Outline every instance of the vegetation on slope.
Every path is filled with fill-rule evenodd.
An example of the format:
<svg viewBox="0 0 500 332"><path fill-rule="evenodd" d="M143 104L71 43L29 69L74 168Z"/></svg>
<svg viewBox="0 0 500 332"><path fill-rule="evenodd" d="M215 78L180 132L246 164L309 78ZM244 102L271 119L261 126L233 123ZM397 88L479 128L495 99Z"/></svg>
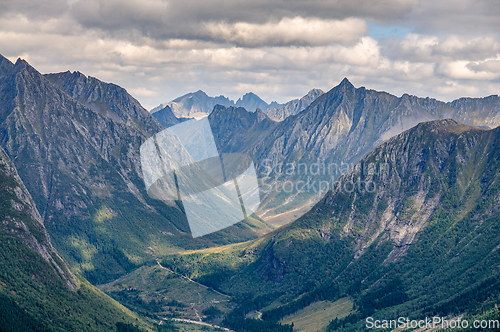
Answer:
<svg viewBox="0 0 500 332"><path fill-rule="evenodd" d="M342 177L330 193L308 213L292 224L269 234L259 241L252 241L244 246L234 245L217 250L213 249L165 257L162 263L172 269L233 296L239 305L227 318L226 323L236 326L247 319L244 315L253 310L261 310L278 300L282 305L262 311L262 321L275 322L317 301L326 300L333 301L348 295L354 300L354 313L332 322L329 329L356 329L364 327L364 319L369 316L392 319L403 316L413 318L428 316L482 312L500 301L500 251L500 129L485 131L461 125L449 119L422 124L390 140L369 154L364 160ZM357 188L350 193L343 189L344 183L358 180L375 182L377 190L373 192ZM388 164L386 172L368 172L369 164Z"/></svg>

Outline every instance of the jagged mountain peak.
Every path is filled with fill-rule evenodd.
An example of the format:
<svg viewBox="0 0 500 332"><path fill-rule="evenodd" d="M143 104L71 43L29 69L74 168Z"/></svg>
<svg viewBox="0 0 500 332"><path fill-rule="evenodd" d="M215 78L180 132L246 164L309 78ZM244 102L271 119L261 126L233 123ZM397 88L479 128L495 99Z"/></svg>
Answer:
<svg viewBox="0 0 500 332"><path fill-rule="evenodd" d="M105 82L77 71L72 72L67 71L62 73L48 74L44 75L51 83L61 90L67 93L73 98L92 110L108 118L137 127L142 131L149 134L153 134L161 130L162 126L153 118L149 112L142 107L138 101L134 98L123 88L115 84Z"/></svg>
<svg viewBox="0 0 500 332"><path fill-rule="evenodd" d="M250 92L239 98L236 103L223 95L212 97L208 95L202 90L186 94L171 101L160 105L152 109L150 113L154 113L162 109L168 105L176 117L180 118L189 117L198 117L205 116L211 113L216 105L220 105L228 107L232 106L243 107L249 111L254 111L258 108L265 111L270 106L254 93Z"/></svg>
<svg viewBox="0 0 500 332"><path fill-rule="evenodd" d="M249 111L254 111L259 108L262 110L262 109L266 110L269 106L269 105L253 92L249 92L245 94L240 98L239 98L235 104L236 107L243 107Z"/></svg>
<svg viewBox="0 0 500 332"><path fill-rule="evenodd" d="M42 74L25 60L24 59L18 58L12 69L14 73L19 73L26 72L32 79L44 84L46 83L44 79Z"/></svg>
<svg viewBox="0 0 500 332"><path fill-rule="evenodd" d="M356 90L357 90L351 82L346 78L344 78L338 85L330 90L329 93L333 93L336 94L340 93L353 92Z"/></svg>
<svg viewBox="0 0 500 332"><path fill-rule="evenodd" d="M183 99L196 97L197 98L209 98L209 97L205 92L201 90L198 90L195 92L188 93L173 100L171 101L174 102L181 102Z"/></svg>
<svg viewBox="0 0 500 332"><path fill-rule="evenodd" d="M352 83L349 81L347 77L344 77L342 81L341 81L339 85L341 86L345 85L346 86L351 86L353 87Z"/></svg>
<svg viewBox="0 0 500 332"><path fill-rule="evenodd" d="M320 95L324 93L324 91L320 89L316 88L314 88L310 90L303 98L307 96L316 95Z"/></svg>
<svg viewBox="0 0 500 332"><path fill-rule="evenodd" d="M24 71L27 71L33 78L37 77L41 77L41 74L34 68L25 60L20 58L19 57L12 68L13 71L17 73Z"/></svg>
<svg viewBox="0 0 500 332"><path fill-rule="evenodd" d="M237 100L244 100L250 98L257 98L261 99L256 94L252 92L247 92L249 93L246 93L241 97Z"/></svg>
<svg viewBox="0 0 500 332"><path fill-rule="evenodd" d="M29 65L29 63L25 60L21 58L18 58L16 61L15 65L21 65L19 66L25 65Z"/></svg>
<svg viewBox="0 0 500 332"><path fill-rule="evenodd" d="M0 76L3 76L10 72L14 66L14 65L11 61L0 54Z"/></svg>
<svg viewBox="0 0 500 332"><path fill-rule="evenodd" d="M200 89L201 90L199 90L192 94L194 95L203 96L208 97L208 96L205 92Z"/></svg>

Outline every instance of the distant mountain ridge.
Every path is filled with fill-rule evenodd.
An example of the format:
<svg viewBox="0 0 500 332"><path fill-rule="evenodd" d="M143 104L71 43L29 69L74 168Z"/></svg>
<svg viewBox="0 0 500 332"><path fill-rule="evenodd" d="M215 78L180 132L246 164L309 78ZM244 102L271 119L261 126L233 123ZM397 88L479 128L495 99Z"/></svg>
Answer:
<svg viewBox="0 0 500 332"><path fill-rule="evenodd" d="M243 108L250 112L254 112L259 109L268 115L273 121L282 121L287 117L299 113L325 92L319 89L312 89L306 95L299 99L295 99L284 104L280 104L274 101L268 104L255 94L251 92L247 93L241 97L235 102L222 95L215 97L211 97L201 90L179 97L170 102L164 103L152 109L151 112L155 117L155 114L168 106L176 118L202 117L211 113L216 105L230 107Z"/></svg>
<svg viewBox="0 0 500 332"><path fill-rule="evenodd" d="M152 109L150 113L154 114L167 106L169 106L175 116L179 118L200 117L206 116L211 113L213 109L216 105L220 105L228 107L240 107L244 108L248 111L253 112L259 109L265 112L270 105L268 104L255 94L251 92L244 95L235 102L224 96L211 97L199 89L197 92L187 94L177 98L172 101L162 104ZM279 105L275 101L271 105Z"/></svg>
<svg viewBox="0 0 500 332"><path fill-rule="evenodd" d="M290 115L294 115L299 113L305 109L313 102L324 93L321 89L312 89L304 96L300 99L295 99L283 105L278 106L277 108L273 107L269 107L266 112L266 113L272 120L277 121L282 121Z"/></svg>

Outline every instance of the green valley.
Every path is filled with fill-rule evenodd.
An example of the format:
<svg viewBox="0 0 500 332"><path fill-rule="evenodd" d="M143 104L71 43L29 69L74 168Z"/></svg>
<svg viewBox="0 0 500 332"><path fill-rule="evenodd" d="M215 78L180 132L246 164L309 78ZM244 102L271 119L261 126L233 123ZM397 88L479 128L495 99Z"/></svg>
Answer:
<svg viewBox="0 0 500 332"><path fill-rule="evenodd" d="M500 154L500 133L498 129L488 131L462 125L452 120L442 120L420 124L381 145L339 179L335 187L313 209L298 220L249 243L170 256L163 259L162 264L179 273L234 297L238 307L229 314L225 321L238 331L250 318L244 316L253 310L262 311L262 322L291 322L285 318L319 301L336 301L349 295L354 301L353 313L330 323L329 330L343 329L354 330L362 328L365 317L417 317L451 314L479 314L493 308L500 300L499 282L500 212ZM378 189L373 192L355 190L347 193L343 184L359 180L373 182ZM383 172L370 172L368 165L386 162L389 167ZM278 300L281 305L267 307Z"/></svg>

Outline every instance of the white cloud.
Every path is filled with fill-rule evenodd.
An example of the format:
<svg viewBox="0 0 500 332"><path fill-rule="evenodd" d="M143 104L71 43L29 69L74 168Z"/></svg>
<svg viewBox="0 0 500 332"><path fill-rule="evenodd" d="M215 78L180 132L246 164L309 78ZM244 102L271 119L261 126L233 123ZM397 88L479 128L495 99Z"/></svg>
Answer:
<svg viewBox="0 0 500 332"><path fill-rule="evenodd" d="M139 88L135 88L129 89L129 91L128 92L135 96L140 97L154 97L158 95L158 93L159 92L146 89L147 88L137 87Z"/></svg>
<svg viewBox="0 0 500 332"><path fill-rule="evenodd" d="M447 76L450 78L458 79L479 80L493 80L500 77L500 73L491 72L487 71L475 71L470 69L469 66L470 62L466 61L454 61L441 64L438 66L437 71L439 73Z"/></svg>
<svg viewBox="0 0 500 332"><path fill-rule="evenodd" d="M230 42L239 45L252 47L274 45L326 45L332 43L342 43L351 44L357 41L366 33L368 28L366 22L360 19L354 18L349 18L342 20L325 20L313 18L303 18L298 16L293 18L284 17L278 22L268 22L263 24L259 24L242 22L231 24L220 22L216 23L212 22L206 23L205 28L211 37L215 39Z"/></svg>
<svg viewBox="0 0 500 332"><path fill-rule="evenodd" d="M481 92L476 86L470 85L464 85L457 82L452 81L448 81L443 85L437 87L437 92L440 93L444 95L453 94L458 94L462 96L474 96Z"/></svg>

